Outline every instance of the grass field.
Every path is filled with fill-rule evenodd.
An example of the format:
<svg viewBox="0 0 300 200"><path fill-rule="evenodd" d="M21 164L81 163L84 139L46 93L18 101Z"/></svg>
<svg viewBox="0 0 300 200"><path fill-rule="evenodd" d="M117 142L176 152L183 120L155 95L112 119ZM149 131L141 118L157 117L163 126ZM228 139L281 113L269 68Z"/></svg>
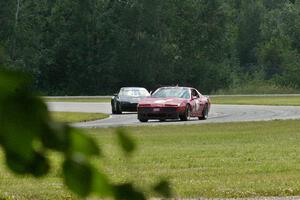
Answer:
<svg viewBox="0 0 300 200"><path fill-rule="evenodd" d="M300 106L300 96L212 96L211 99L213 104L227 104L246 105L287 105ZM71 102L110 102L110 98L74 98L76 99L70 98L59 98L52 99L46 98L46 101L50 101Z"/></svg>
<svg viewBox="0 0 300 200"><path fill-rule="evenodd" d="M145 188L153 183L161 177L167 177L172 185L175 197L237 197L270 196L300 195L300 120L292 120L288 121L254 122L196 125L145 127L132 127L127 129L135 140L138 148L131 158L125 159L122 154L117 144L113 129L92 129L87 131L97 140L103 151L104 159L100 161L95 159L95 164L105 170L115 182L133 181ZM0 197L22 197L18 199L74 199L64 188L60 181L60 173L57 168L60 159L57 155L51 154L52 159L55 160L53 169L49 176L38 181L30 178L16 178L5 169L4 165L0 165ZM147 195L153 196L152 192Z"/></svg>
<svg viewBox="0 0 300 200"><path fill-rule="evenodd" d="M58 121L71 123L89 121L103 119L108 117L109 116L108 114L98 113L86 113L68 112L51 112L51 116L54 117L52 118Z"/></svg>
<svg viewBox="0 0 300 200"><path fill-rule="evenodd" d="M221 96L217 97L211 97L212 103L215 104L222 104L251 105L283 105L296 106L300 106L300 96Z"/></svg>

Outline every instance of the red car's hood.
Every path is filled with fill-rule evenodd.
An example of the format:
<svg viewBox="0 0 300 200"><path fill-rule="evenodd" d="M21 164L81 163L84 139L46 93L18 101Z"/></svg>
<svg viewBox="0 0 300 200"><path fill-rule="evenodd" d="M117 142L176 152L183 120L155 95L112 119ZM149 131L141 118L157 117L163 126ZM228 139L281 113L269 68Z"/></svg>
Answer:
<svg viewBox="0 0 300 200"><path fill-rule="evenodd" d="M171 97L173 98L149 98L141 99L143 100L139 101L139 105L144 106L142 105L146 106L144 105L151 106L161 106L168 105L179 106L177 105L183 103L187 101L187 99L179 98L175 98Z"/></svg>

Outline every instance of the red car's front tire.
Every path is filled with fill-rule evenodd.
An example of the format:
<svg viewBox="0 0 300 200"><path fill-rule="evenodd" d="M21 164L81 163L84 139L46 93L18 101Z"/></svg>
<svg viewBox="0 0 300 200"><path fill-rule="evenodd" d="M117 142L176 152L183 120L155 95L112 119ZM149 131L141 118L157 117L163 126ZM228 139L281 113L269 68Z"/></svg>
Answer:
<svg viewBox="0 0 300 200"><path fill-rule="evenodd" d="M179 116L181 121L185 121L190 120L191 112L191 108L189 104L188 105L187 103L186 108L183 114Z"/></svg>
<svg viewBox="0 0 300 200"><path fill-rule="evenodd" d="M199 120L206 120L208 117L208 105L206 104L202 112L202 116L197 118L199 118Z"/></svg>

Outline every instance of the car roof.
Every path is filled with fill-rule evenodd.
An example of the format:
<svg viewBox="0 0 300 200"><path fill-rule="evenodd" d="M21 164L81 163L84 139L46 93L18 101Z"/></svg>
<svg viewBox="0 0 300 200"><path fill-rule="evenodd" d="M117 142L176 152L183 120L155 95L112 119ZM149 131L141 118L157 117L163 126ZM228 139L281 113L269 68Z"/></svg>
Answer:
<svg viewBox="0 0 300 200"><path fill-rule="evenodd" d="M174 86L163 86L165 87L161 87L157 89L164 88L172 88L185 89L195 89L190 87Z"/></svg>
<svg viewBox="0 0 300 200"><path fill-rule="evenodd" d="M120 89L146 89L143 87L123 87Z"/></svg>

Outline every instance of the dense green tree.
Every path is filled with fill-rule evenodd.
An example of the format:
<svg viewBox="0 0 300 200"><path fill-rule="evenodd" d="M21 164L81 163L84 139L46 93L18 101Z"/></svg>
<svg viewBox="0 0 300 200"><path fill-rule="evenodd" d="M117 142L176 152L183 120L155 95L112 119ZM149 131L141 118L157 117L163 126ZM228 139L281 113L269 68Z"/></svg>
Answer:
<svg viewBox="0 0 300 200"><path fill-rule="evenodd" d="M243 70L246 72L257 70L256 68L257 64L256 50L261 40L260 28L261 22L264 12L264 8L261 2L256 0L252 0L248 1L242 1L241 6L239 17L238 26L238 31L237 48L238 48L240 64Z"/></svg>
<svg viewBox="0 0 300 200"><path fill-rule="evenodd" d="M160 1L156 0L92 0L82 1L76 0L48 1L20 0L16 1L1 1L0 6L0 37L1 55L5 55L6 65L13 69L19 69L32 75L35 81L34 85L35 89L49 95L110 94L123 86L143 86L151 89L161 85L192 85L207 93L229 87L233 87L244 79L245 74L255 77L258 72L264 74L265 81L273 81L276 85L287 81L290 86L298 87L299 83L296 79L286 80L292 68L298 69L297 61L300 47L300 10L299 1L279 0L252 0L248 1L236 0L187 0L183 1L175 0Z"/></svg>
<svg viewBox="0 0 300 200"><path fill-rule="evenodd" d="M262 33L263 42L260 48L261 51L257 54L260 59L260 63L266 74L266 79L274 78L278 84L282 84L286 86L294 87L299 88L300 84L299 80L296 75L299 71L299 50L298 46L299 40L299 31L297 27L299 26L300 15L299 4L294 5L294 4L287 2L282 8L278 8L270 11L266 14L261 27Z"/></svg>

